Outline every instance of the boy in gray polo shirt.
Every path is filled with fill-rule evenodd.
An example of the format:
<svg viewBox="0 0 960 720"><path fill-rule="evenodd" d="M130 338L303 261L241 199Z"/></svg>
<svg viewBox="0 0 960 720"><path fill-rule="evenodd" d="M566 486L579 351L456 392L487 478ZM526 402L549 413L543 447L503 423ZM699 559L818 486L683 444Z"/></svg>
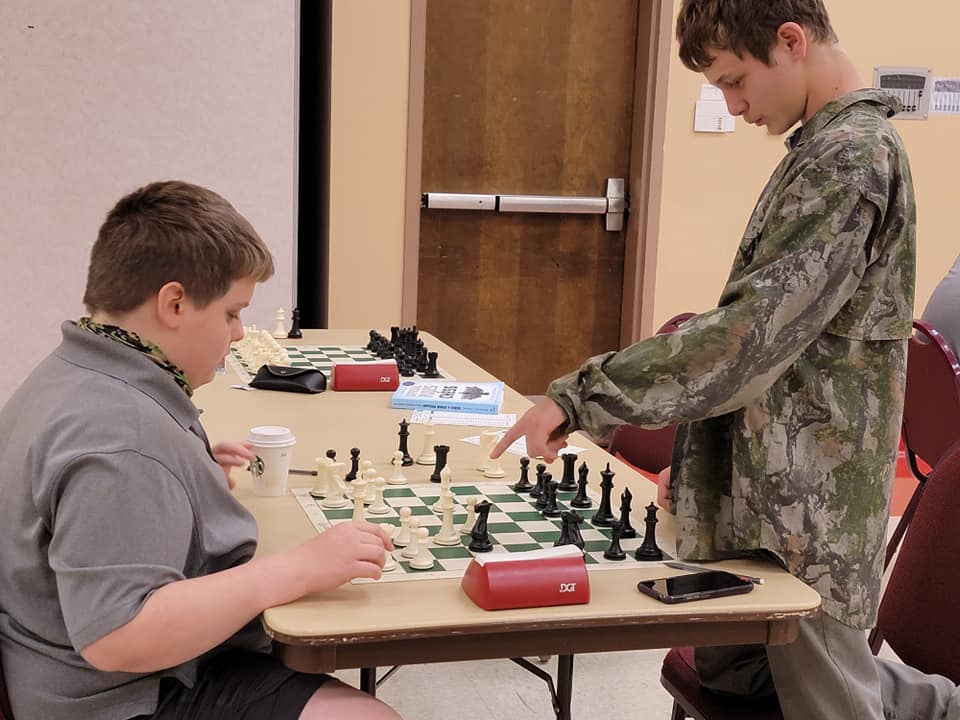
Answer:
<svg viewBox="0 0 960 720"><path fill-rule="evenodd" d="M338 586L355 577L379 577L389 539L376 525L344 523L288 552L253 560L257 530L252 516L230 495L229 468L244 464L252 455L242 443L209 444L190 396L195 388L211 380L230 343L243 337L239 312L250 303L256 284L273 275L272 257L252 227L229 203L211 191L179 181L147 185L119 201L106 218L92 250L84 301L91 316L63 324L63 342L32 373L0 413L0 653L16 720L167 718L367 718L396 720L396 713L375 699L326 676L293 673L272 658L257 619L263 609Z"/></svg>

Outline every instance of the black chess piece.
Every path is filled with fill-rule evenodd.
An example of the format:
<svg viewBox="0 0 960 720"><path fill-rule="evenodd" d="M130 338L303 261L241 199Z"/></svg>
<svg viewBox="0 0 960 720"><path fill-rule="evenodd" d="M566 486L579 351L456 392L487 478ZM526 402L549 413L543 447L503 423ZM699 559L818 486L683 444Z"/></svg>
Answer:
<svg viewBox="0 0 960 720"><path fill-rule="evenodd" d="M640 561L658 561L663 559L663 554L660 548L657 546L656 539L655 527L658 522L657 516L657 506L651 502L646 508L646 512L645 521L646 529L643 541L641 545L635 552L635 558Z"/></svg>
<svg viewBox="0 0 960 720"><path fill-rule="evenodd" d="M530 462L530 458L526 457L522 457L520 461L520 480L511 487L516 492L526 492L532 489L533 487L528 478L528 471Z"/></svg>
<svg viewBox="0 0 960 720"><path fill-rule="evenodd" d="M570 511L563 511L569 513L567 534L569 539L569 544L572 544L583 550L586 545L579 527L583 521L583 517L574 510Z"/></svg>
<svg viewBox="0 0 960 720"><path fill-rule="evenodd" d="M491 551L493 546L487 531L488 517L491 507L490 503L486 499L476 506L477 518L473 528L470 533L471 537L471 541L468 546L468 549L474 552L487 552Z"/></svg>
<svg viewBox="0 0 960 720"><path fill-rule="evenodd" d="M440 472L442 471L446 464L450 446L444 445L435 445L433 449L436 457L434 472L430 476L430 481L436 483L440 483L441 479Z"/></svg>
<svg viewBox="0 0 960 720"><path fill-rule="evenodd" d="M573 453L565 453L560 456L564 466L563 473L558 489L561 491L572 491L577 489L575 477L575 467L577 455Z"/></svg>
<svg viewBox="0 0 960 720"><path fill-rule="evenodd" d="M291 339L302 339L302 332L300 326L300 313L299 308L294 308L292 311L292 323L291 328L286 336Z"/></svg>
<svg viewBox="0 0 960 720"><path fill-rule="evenodd" d="M543 462L536 465L536 483L532 489L527 493L534 498L539 498L544 491L545 486L544 483L543 476L546 471L546 466Z"/></svg>
<svg viewBox="0 0 960 720"><path fill-rule="evenodd" d="M326 457L330 460L331 463L336 461L336 450L332 449L328 449L325 453Z"/></svg>
<svg viewBox="0 0 960 720"><path fill-rule="evenodd" d="M570 544L569 531L569 525L570 511L563 511L561 514L561 527L560 534L554 544L555 547Z"/></svg>
<svg viewBox="0 0 960 720"><path fill-rule="evenodd" d="M578 488L576 496L572 499L570 504L576 508L588 508L592 506L592 501L587 494L588 474L588 467L585 461L580 466L578 473L578 480L577 482Z"/></svg>
<svg viewBox="0 0 960 720"><path fill-rule="evenodd" d="M546 502L542 514L546 517L560 517L562 513L557 504L557 493L559 486L558 482L550 480L546 486Z"/></svg>
<svg viewBox="0 0 960 720"><path fill-rule="evenodd" d="M426 378L440 378L441 376L437 367L437 363L438 353L434 351L427 352L428 364L423 376Z"/></svg>
<svg viewBox="0 0 960 720"><path fill-rule="evenodd" d="M351 463L351 467L344 479L348 482L354 481L357 477L359 466L359 461L360 449L355 447L350 449Z"/></svg>
<svg viewBox="0 0 960 720"><path fill-rule="evenodd" d="M636 529L632 526L630 517L631 513L632 493L627 487L621 495L620 516L619 521L622 526L620 538L634 538L638 535Z"/></svg>
<svg viewBox="0 0 960 720"><path fill-rule="evenodd" d="M611 493L613 485L613 476L616 474L611 470L608 462L605 470L601 470L601 474L602 480L600 485L602 494L600 504L591 521L594 525L606 527L611 525L611 523L614 518L611 508Z"/></svg>
<svg viewBox="0 0 960 720"><path fill-rule="evenodd" d="M542 483L542 490L540 495L536 497L535 506L538 510L542 511L547 507L548 499L548 486L551 481L552 483L552 474L545 470L540 476Z"/></svg>
<svg viewBox="0 0 960 720"><path fill-rule="evenodd" d="M400 421L400 429L398 434L400 439L398 450L402 452L402 466L406 467L414 465L414 461L408 451L409 423L405 418Z"/></svg>
<svg viewBox="0 0 960 720"><path fill-rule="evenodd" d="M621 535L623 527L619 520L614 519L611 523L611 529L612 537L611 544L608 549L604 552L603 557L608 560L619 561L626 559L626 553L622 548L620 544Z"/></svg>

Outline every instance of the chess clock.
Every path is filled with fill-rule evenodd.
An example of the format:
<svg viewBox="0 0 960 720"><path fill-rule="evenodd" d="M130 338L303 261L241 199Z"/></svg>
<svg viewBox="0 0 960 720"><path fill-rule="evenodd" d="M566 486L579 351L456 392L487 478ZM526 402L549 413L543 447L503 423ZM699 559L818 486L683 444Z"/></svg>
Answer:
<svg viewBox="0 0 960 720"><path fill-rule="evenodd" d="M903 105L903 110L894 117L902 119L927 119L929 114L930 99L932 94L931 83L931 68L884 66L877 66L874 70L874 87L885 90L897 96Z"/></svg>

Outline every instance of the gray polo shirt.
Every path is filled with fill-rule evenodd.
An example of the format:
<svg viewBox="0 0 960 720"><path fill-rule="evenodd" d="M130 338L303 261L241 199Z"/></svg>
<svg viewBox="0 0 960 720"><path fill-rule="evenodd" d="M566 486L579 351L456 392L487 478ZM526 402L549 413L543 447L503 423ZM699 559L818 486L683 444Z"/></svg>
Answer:
<svg viewBox="0 0 960 720"><path fill-rule="evenodd" d="M254 518L230 495L221 470L213 459L194 404L166 372L144 355L115 341L64 322L62 344L38 366L0 412L0 652L16 720L122 720L155 711L159 678L169 674L192 686L195 661L155 674L103 673L86 664L78 651L133 619L153 591L170 582L209 574L250 560L257 544ZM254 622L227 644L265 650L268 641Z"/></svg>
<svg viewBox="0 0 960 720"><path fill-rule="evenodd" d="M935 289L930 298L922 314L922 320L930 325L943 336L954 353L960 357L960 256L958 256L951 268Z"/></svg>

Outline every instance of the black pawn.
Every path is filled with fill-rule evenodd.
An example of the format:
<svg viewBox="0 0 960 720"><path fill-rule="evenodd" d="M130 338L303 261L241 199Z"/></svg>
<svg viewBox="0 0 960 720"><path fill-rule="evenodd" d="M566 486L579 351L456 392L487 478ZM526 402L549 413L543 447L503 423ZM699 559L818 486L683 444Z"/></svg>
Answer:
<svg viewBox="0 0 960 720"><path fill-rule="evenodd" d="M532 489L533 487L528 478L528 472L530 461L529 457L521 457L520 464L521 469L520 474L520 478L518 482L512 486L512 489L517 492L526 492Z"/></svg>
<svg viewBox="0 0 960 720"><path fill-rule="evenodd" d="M538 463L536 467L536 484L528 493L531 497L538 498L543 494L545 487L543 476L546 471L546 465L542 463Z"/></svg>
<svg viewBox="0 0 960 720"><path fill-rule="evenodd" d="M446 445L434 445L434 451L436 458L434 471L430 476L430 481L436 483L440 483L441 479L440 472L445 468L450 447Z"/></svg>
<svg viewBox="0 0 960 720"><path fill-rule="evenodd" d="M427 352L428 362L427 368L424 374L424 378L440 378L441 376L437 367L437 361L438 353L433 351Z"/></svg>
<svg viewBox="0 0 960 720"><path fill-rule="evenodd" d="M600 486L602 491L600 504L591 521L594 525L603 526L610 526L614 517L611 508L611 492L613 485L613 477L615 473L611 470L608 462L605 470L600 471L602 479Z"/></svg>
<svg viewBox="0 0 960 720"><path fill-rule="evenodd" d="M632 526L630 518L631 513L632 493L627 487L621 495L620 517L619 521L622 527L620 538L636 538L637 532Z"/></svg>
<svg viewBox="0 0 960 720"><path fill-rule="evenodd" d="M644 521L646 526L646 530L642 544L635 552L635 559L642 561L658 561L663 559L663 553L657 545L656 540L655 526L658 522L657 516L657 508L655 504L651 502L646 508L646 516Z"/></svg>
<svg viewBox="0 0 960 720"><path fill-rule="evenodd" d="M563 474L559 486L559 491L572 491L577 489L575 477L575 467L577 455L573 453L564 453L561 457L564 467Z"/></svg>
<svg viewBox="0 0 960 720"><path fill-rule="evenodd" d="M487 552L491 551L493 546L487 531L488 517L491 506L489 502L485 500L476 506L477 519L470 534L472 539L467 548L474 552Z"/></svg>
<svg viewBox="0 0 960 720"><path fill-rule="evenodd" d="M618 561L626 559L626 554L620 545L620 541L622 529L622 525L620 521L615 519L611 522L612 539L610 547L604 552L603 557L608 560Z"/></svg>
<svg viewBox="0 0 960 720"><path fill-rule="evenodd" d="M351 467L344 479L349 482L354 481L357 477L359 466L359 461L360 449L355 447L350 449L351 463Z"/></svg>
<svg viewBox="0 0 960 720"><path fill-rule="evenodd" d="M546 487L546 502L542 514L546 517L560 517L562 513L557 504L557 492L559 486L557 482L551 480Z"/></svg>
<svg viewBox="0 0 960 720"><path fill-rule="evenodd" d="M411 466L415 463L408 450L409 424L404 417L400 423L400 429L398 434L400 439L398 450L402 452L402 467Z"/></svg>
<svg viewBox="0 0 960 720"><path fill-rule="evenodd" d="M335 462L336 456L336 450L332 449L328 449L325 453L326 457L332 462Z"/></svg>
<svg viewBox="0 0 960 720"><path fill-rule="evenodd" d="M292 323L290 331L288 333L287 337L291 339L298 339L302 338L302 332L300 326L300 312L298 308L294 308L292 311Z"/></svg>
<svg viewBox="0 0 960 720"><path fill-rule="evenodd" d="M582 509L592 507L592 501L587 494L588 474L588 466L584 461L579 468L578 485L577 495L572 499L570 504L574 507Z"/></svg>
<svg viewBox="0 0 960 720"><path fill-rule="evenodd" d="M544 470L540 477L542 481L542 490L540 495L536 497L535 506L538 510L542 511L547 507L549 490L548 487L550 482L552 482L552 474Z"/></svg>

